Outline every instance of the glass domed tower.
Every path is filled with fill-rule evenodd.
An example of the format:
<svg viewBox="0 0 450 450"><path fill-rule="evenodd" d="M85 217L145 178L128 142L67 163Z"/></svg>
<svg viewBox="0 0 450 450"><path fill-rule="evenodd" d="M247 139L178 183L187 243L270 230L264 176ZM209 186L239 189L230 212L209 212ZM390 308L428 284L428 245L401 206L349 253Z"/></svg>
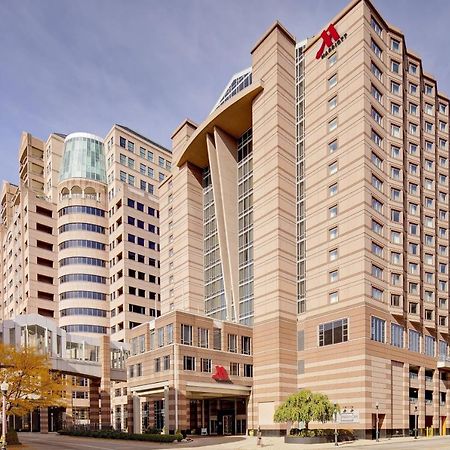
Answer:
<svg viewBox="0 0 450 450"><path fill-rule="evenodd" d="M104 146L101 138L87 133L72 133L65 138L64 148L58 190L58 272L59 282L58 286L60 326L68 332L84 334L107 334L109 328L108 263L108 243L107 190Z"/></svg>

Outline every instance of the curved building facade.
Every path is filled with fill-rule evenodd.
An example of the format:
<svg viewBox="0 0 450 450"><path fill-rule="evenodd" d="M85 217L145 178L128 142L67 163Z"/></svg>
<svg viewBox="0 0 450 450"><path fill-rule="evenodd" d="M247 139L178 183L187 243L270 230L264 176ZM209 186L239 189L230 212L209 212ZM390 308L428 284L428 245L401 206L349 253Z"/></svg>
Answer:
<svg viewBox="0 0 450 450"><path fill-rule="evenodd" d="M58 244L58 287L60 326L68 332L74 333L103 334L108 333L109 325L108 258L108 237L107 196L104 147L102 139L88 133L74 133L66 137L58 190L57 216Z"/></svg>

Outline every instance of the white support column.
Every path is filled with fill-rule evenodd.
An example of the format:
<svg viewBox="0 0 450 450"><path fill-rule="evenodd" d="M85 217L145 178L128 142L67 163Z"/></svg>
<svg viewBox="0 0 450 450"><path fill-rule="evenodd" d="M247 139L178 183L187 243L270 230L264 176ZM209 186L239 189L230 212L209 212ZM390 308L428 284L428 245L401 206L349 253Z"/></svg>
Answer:
<svg viewBox="0 0 450 450"><path fill-rule="evenodd" d="M139 396L133 395L133 433L137 434L141 433L142 422L141 415L141 405Z"/></svg>

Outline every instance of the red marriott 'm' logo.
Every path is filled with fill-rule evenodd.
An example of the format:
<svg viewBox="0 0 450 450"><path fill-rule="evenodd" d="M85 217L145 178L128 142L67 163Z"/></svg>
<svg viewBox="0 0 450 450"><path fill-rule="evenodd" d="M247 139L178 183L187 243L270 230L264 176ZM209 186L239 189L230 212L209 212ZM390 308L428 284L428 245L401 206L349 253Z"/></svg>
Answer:
<svg viewBox="0 0 450 450"><path fill-rule="evenodd" d="M330 24L327 29L322 31L321 35L322 43L320 48L316 55L316 59L320 59L323 58L338 45L347 37L346 33L341 37L334 26L334 24ZM327 48L326 52L324 53L326 46Z"/></svg>
<svg viewBox="0 0 450 450"><path fill-rule="evenodd" d="M217 381L230 381L230 379L228 373L224 367L220 365L216 365L215 368L215 372L212 374L212 378Z"/></svg>

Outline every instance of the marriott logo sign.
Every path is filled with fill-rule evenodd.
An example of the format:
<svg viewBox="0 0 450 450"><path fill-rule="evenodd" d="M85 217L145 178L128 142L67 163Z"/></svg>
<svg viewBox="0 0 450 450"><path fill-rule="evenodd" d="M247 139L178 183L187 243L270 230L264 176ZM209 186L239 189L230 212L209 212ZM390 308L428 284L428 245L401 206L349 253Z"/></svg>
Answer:
<svg viewBox="0 0 450 450"><path fill-rule="evenodd" d="M323 59L347 38L347 33L341 36L339 34L333 24L330 24L327 29L322 31L321 35L322 43L320 48L316 55L316 59Z"/></svg>

